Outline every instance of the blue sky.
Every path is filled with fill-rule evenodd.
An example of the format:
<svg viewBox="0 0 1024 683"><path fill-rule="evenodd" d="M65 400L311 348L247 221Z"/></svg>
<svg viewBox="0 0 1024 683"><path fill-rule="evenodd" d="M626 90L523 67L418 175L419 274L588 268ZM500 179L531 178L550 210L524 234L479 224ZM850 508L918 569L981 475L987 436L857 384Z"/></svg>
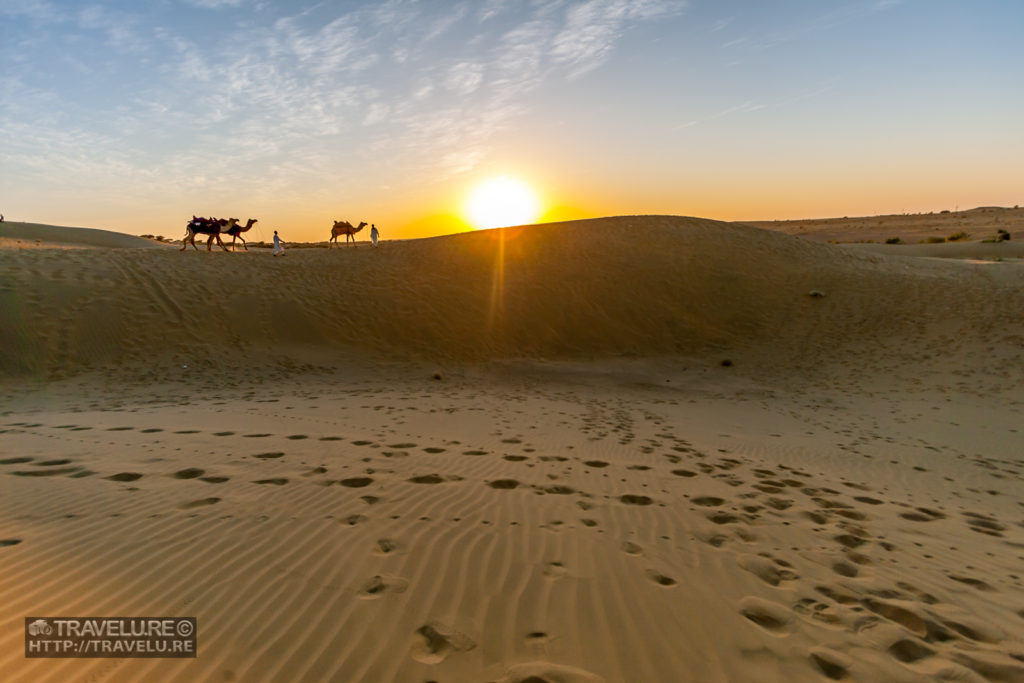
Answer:
<svg viewBox="0 0 1024 683"><path fill-rule="evenodd" d="M586 0L323 2L247 0L143 0L116 2L0 1L0 209L8 218L177 236L192 213L254 217L299 239L321 239L332 219L373 220L394 237L455 230L459 206L472 186L493 175L512 175L532 185L555 217L642 213L672 213L728 219L849 215L1024 203L1024 137L1021 133L1024 2L1006 1L900 0Z"/></svg>

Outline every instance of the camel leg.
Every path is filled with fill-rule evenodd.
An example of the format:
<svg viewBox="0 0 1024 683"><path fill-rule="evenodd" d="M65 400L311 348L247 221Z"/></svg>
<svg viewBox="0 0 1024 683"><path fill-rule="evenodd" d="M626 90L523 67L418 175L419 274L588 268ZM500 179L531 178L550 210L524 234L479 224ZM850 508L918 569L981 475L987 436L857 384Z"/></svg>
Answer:
<svg viewBox="0 0 1024 683"><path fill-rule="evenodd" d="M247 247L246 240L240 236L237 236L240 238L243 243L243 249L248 252Z"/></svg>
<svg viewBox="0 0 1024 683"><path fill-rule="evenodd" d="M221 239L219 235L219 233L215 234L214 235L219 246L226 252L228 251L227 247L224 244Z"/></svg>

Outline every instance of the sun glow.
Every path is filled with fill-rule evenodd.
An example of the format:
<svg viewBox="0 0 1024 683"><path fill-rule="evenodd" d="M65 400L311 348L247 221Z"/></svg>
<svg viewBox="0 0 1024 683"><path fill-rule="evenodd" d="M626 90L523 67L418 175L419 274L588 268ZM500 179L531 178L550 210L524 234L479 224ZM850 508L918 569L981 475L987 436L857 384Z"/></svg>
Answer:
<svg viewBox="0 0 1024 683"><path fill-rule="evenodd" d="M535 194L527 184L512 178L500 177L485 181L476 187L470 195L465 207L465 212L471 224L479 229L521 225L536 222L540 212L540 204Z"/></svg>

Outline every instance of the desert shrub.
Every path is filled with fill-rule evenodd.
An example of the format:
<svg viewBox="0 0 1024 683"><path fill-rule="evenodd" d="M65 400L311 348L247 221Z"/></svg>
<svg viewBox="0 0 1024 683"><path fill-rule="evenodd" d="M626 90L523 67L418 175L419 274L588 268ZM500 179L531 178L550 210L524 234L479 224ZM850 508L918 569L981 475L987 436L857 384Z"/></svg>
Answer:
<svg viewBox="0 0 1024 683"><path fill-rule="evenodd" d="M143 238L150 239L154 239L154 235L150 234L144 234L140 236Z"/></svg>
<svg viewBox="0 0 1024 683"><path fill-rule="evenodd" d="M969 238L970 236L969 234L963 231L958 231L960 232L955 233L947 238L947 241L952 242L963 241Z"/></svg>
<svg viewBox="0 0 1024 683"><path fill-rule="evenodd" d="M940 214L949 214L950 212L950 210L944 210L940 211Z"/></svg>
<svg viewBox="0 0 1024 683"><path fill-rule="evenodd" d="M941 237L930 237L922 242L932 244L937 243L941 243L945 242L945 238Z"/></svg>
<svg viewBox="0 0 1024 683"><path fill-rule="evenodd" d="M1000 228L997 232L997 241L1009 241L1011 237L1008 231Z"/></svg>
<svg viewBox="0 0 1024 683"><path fill-rule="evenodd" d="M899 237L891 237L886 240L886 244L901 244L902 242L901 238Z"/></svg>

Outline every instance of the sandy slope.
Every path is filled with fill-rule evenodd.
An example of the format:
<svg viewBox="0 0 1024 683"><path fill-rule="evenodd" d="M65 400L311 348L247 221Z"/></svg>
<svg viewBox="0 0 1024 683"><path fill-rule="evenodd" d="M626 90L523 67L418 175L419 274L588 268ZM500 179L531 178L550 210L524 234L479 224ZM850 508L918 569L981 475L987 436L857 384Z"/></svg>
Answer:
<svg viewBox="0 0 1024 683"><path fill-rule="evenodd" d="M5 221L0 224L0 247L11 248L85 248L108 249L136 248L158 248L162 246L154 241L111 231L89 228L66 227L32 223Z"/></svg>
<svg viewBox="0 0 1024 683"><path fill-rule="evenodd" d="M1024 239L1024 207L979 207L970 210L933 213L884 215L875 216L771 221L750 221L747 225L774 230L821 242L837 242L841 243L868 242L885 243L889 238L898 237L905 243L915 244L965 233L974 241L995 238L999 229L1006 230L1014 240Z"/></svg>
<svg viewBox="0 0 1024 683"><path fill-rule="evenodd" d="M1024 371L1021 265L888 257L713 221L635 216L332 251L291 249L286 255L153 251L6 251L0 277L5 380L0 397L0 666L9 680L651 681L1024 680L1024 518L1020 437ZM24 660L23 617L30 614L197 615L201 656L195 660Z"/></svg>

